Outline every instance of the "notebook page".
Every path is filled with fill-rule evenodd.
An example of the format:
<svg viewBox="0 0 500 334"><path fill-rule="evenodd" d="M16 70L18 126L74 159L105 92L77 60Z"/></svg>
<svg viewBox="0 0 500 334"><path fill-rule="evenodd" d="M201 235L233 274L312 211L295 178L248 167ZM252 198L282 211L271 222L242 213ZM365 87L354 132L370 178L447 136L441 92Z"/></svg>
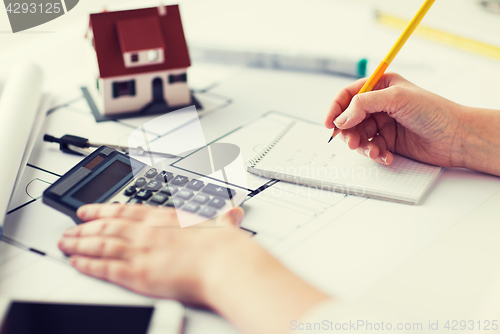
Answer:
<svg viewBox="0 0 500 334"><path fill-rule="evenodd" d="M379 198L414 204L417 203L439 174L441 168L421 163L396 155L391 166L385 166L378 164L354 151L349 150L344 142L340 138L336 138L328 145L323 126L295 121L288 131L259 159L248 170L254 174L312 186L339 192L362 196Z"/></svg>

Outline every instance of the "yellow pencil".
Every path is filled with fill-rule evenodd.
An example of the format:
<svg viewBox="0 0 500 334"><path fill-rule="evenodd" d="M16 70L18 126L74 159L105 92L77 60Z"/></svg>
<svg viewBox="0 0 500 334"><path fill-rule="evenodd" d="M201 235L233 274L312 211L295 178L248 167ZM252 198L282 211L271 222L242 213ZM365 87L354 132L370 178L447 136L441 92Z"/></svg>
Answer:
<svg viewBox="0 0 500 334"><path fill-rule="evenodd" d="M378 82L401 49L412 34L420 23L431 7L434 4L435 0L426 0L415 16L410 22L404 31L395 44L378 67L358 93L359 94L367 92L372 91L374 87ZM329 142L339 134L341 130L335 127L332 135Z"/></svg>

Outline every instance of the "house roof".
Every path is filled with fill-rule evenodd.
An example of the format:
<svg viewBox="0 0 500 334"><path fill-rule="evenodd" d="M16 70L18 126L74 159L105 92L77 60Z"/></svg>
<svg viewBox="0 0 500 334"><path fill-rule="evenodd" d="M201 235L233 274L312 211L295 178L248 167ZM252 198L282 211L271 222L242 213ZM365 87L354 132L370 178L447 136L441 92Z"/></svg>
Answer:
<svg viewBox="0 0 500 334"><path fill-rule="evenodd" d="M140 18L116 21L116 27L121 50L123 53L128 52L132 52L155 49L164 48L164 38L161 31L160 23L157 17L152 16Z"/></svg>
<svg viewBox="0 0 500 334"><path fill-rule="evenodd" d="M189 54L183 30L179 9L177 5L166 6L167 14L163 16L159 15L158 7L124 11L99 13L90 15L90 24L92 28L99 69L101 78L121 76L181 68L188 68L191 64ZM126 68L123 60L122 47L125 52L137 47L158 45L160 38L165 50L165 61L161 64ZM129 33L132 26L137 27L137 22L147 25L142 27L134 34Z"/></svg>

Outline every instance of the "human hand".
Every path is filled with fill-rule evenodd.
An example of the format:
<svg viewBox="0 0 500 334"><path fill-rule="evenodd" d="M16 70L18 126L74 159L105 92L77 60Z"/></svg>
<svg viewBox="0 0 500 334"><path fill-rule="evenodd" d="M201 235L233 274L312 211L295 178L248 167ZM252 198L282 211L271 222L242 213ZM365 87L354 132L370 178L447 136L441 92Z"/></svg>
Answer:
<svg viewBox="0 0 500 334"><path fill-rule="evenodd" d="M73 266L82 273L114 283L139 293L153 297L177 299L187 304L204 306L208 304L205 291L208 283L219 278L214 276L220 275L228 269L220 266L232 266L232 254L236 254L240 246L248 239L238 227L243 215L242 208L235 208L214 220L188 228L180 228L175 209L169 208L153 208L140 205L95 204L81 207L77 214L85 223L66 231L59 243L59 248L68 255Z"/></svg>
<svg viewBox="0 0 500 334"><path fill-rule="evenodd" d="M242 208L233 209L215 220L181 229L174 208L154 208L140 205L94 204L81 207L78 211L78 216L85 223L66 231L59 243L59 248L71 257L71 264L82 273L120 285L136 292L154 297L176 299L186 304L209 308L224 316L243 333L275 334L288 332L290 319L298 319L315 305L327 299L327 296L302 280L291 272L238 227L243 215Z"/></svg>
<svg viewBox="0 0 500 334"><path fill-rule="evenodd" d="M393 152L423 162L444 167L461 166L463 158L461 154L463 125L463 107L459 105L418 87L396 74L390 73L382 77L372 92L356 95L367 79L361 79L348 86L336 95L325 120L325 125L329 130L335 127L342 129L341 138L347 143L349 148L369 157L380 164L390 165L393 160Z"/></svg>

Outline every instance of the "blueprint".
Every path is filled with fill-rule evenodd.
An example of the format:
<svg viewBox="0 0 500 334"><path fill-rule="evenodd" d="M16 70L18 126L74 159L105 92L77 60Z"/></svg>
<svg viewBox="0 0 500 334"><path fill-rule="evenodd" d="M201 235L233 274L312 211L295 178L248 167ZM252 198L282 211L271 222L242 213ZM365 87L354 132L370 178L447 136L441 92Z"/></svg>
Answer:
<svg viewBox="0 0 500 334"><path fill-rule="evenodd" d="M246 185L249 195L243 206L246 214L241 226L256 233L253 238L306 280L339 299L355 298L405 263L500 189L500 182L495 177L459 169L446 169L419 206L410 206L321 191L247 174ZM127 145L134 130L152 118L142 118L96 123L79 88L87 83L83 56L84 41L75 42L75 36L83 36L85 23L81 21L78 29L71 29L45 41L44 47L34 52L33 47L25 47L8 57L0 58L6 68L27 55L43 60L44 72L48 74L45 89L53 94L55 103L47 115L19 186L16 190L5 221L5 233L12 244L0 243L0 294L26 296L36 299L64 298L75 301L100 301L134 303L150 303L154 301L110 284L80 275L67 264L67 260L57 247L57 241L65 229L75 225L68 217L42 204L40 197L44 189L80 161L82 157L63 154L56 144L43 142L43 133L58 136L69 134L85 137L95 142ZM335 93L352 82L352 78L194 63L188 74L189 83L197 98L205 108L198 113L206 143L231 143L239 146L244 159L254 156L285 125L283 113L320 124ZM487 107L495 106L495 90L498 86L486 84L498 76L489 62L484 61L464 69L462 64L472 60L466 55L449 54L438 47L432 48L424 41L415 39L414 43L407 46L392 68L418 84L461 103ZM293 16L271 17L271 10L259 33L243 36L239 34L243 27L229 32L223 21L217 22L197 6L216 7L213 3L185 2L186 10L187 26L205 30L197 20L216 25L217 35L206 30L197 34L211 44L230 35L230 42L254 43L262 38L264 29L273 31L265 47L273 47L277 36L288 35L285 47L292 48L296 43L319 51L330 34L330 22L342 24L329 19L320 24L321 38L311 32L313 25L295 25L295 33L284 33L285 19L294 22ZM188 308L187 334L206 333L206 327L217 333L237 333L232 326L211 312ZM170 129L148 127L147 139L158 150L178 134ZM364 35L368 31L390 45L396 36L382 27L371 27L362 31ZM315 17L315 10L321 7L323 15L330 17L334 1L322 1L320 6L307 8L307 18ZM388 47L375 37L368 47L379 61ZM464 93L463 80L454 80L463 74L474 74L476 91ZM355 39L358 46L362 37L341 34L334 43L328 43L328 52L334 53L342 38ZM240 12L233 20L245 21L240 17L257 15L257 6L253 11ZM186 169L188 161L172 161L173 168ZM279 1L292 15L291 2ZM25 248L33 248L47 256L27 252ZM177 130L190 121L180 119ZM275 29L268 23L276 19ZM325 140L331 134L325 129ZM266 6L265 1L260 1L258 6Z"/></svg>

